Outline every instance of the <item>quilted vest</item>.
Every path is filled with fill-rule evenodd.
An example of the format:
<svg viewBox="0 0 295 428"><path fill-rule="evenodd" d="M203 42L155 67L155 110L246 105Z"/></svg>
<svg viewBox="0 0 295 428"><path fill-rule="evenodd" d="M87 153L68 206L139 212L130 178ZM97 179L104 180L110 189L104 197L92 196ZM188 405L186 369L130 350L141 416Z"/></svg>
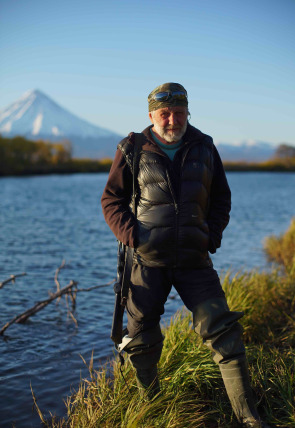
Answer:
<svg viewBox="0 0 295 428"><path fill-rule="evenodd" d="M208 253L209 237L208 225L206 220L209 206L211 185L213 174L213 143L211 138L203 133L203 138L185 143L175 156L173 164L169 159L157 146L154 150L146 150L142 149L139 162L139 169L137 178L138 184L137 211L137 246L135 250L135 258L138 263L148 266L187 268L203 268L213 265ZM133 148L131 140L124 140L118 146L132 171L132 161Z"/></svg>

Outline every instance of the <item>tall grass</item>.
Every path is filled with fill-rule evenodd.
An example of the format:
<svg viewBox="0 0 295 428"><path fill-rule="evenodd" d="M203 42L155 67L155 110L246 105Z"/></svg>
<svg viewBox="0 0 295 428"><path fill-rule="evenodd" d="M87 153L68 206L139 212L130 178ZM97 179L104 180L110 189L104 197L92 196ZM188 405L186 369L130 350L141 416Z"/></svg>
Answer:
<svg viewBox="0 0 295 428"><path fill-rule="evenodd" d="M291 222L290 226L287 232L278 237L274 236L271 236L266 239L264 247L268 258L271 261L273 261L280 265L283 265L285 269L289 270L294 268L295 262L295 218L293 218Z"/></svg>
<svg viewBox="0 0 295 428"><path fill-rule="evenodd" d="M133 368L127 359L122 369L125 381L120 373L120 363L116 359L101 367L94 369L92 359L89 363L89 378L82 380L78 390L66 402L68 418L60 419L54 417L44 425L52 427L122 427L131 428L142 427L146 428L159 427L175 428L198 427L208 428L237 426L224 389L218 366L213 363L210 353L203 345L200 337L196 336L192 328L191 314L182 309L164 329L165 338L163 351L159 365L159 373L161 385L161 393L151 402L139 396ZM241 321L244 328L244 336L252 381L252 385L256 395L259 412L266 421L279 427L295 427L295 290L294 257L285 256L295 246L294 219L291 226L284 235L277 239L276 244L266 244L267 251L271 258L284 266L286 270L276 269L269 273L255 271L248 273L238 274L232 278L228 275L224 278L223 285L230 308L234 310L243 310L245 314ZM281 249L276 257L273 249L280 245Z"/></svg>

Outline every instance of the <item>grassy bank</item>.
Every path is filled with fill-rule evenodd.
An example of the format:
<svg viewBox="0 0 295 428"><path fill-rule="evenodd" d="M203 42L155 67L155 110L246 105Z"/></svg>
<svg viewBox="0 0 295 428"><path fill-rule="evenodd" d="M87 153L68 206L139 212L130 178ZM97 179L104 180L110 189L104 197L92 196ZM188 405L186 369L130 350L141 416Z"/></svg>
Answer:
<svg viewBox="0 0 295 428"><path fill-rule="evenodd" d="M40 416L47 427L124 427L129 428L142 427L146 428L159 427L199 427L208 428L237 426L226 395L218 368L212 361L210 353L203 345L201 340L192 330L191 315L184 310L177 313L164 330L165 338L163 351L159 366L162 394L152 402L140 399L133 370L128 360L123 367L124 381L119 369L120 365L117 360L111 361L103 367L94 368L93 361L88 362L89 368L89 378L82 381L77 392L67 399L68 418L60 420L56 418L46 422L40 411ZM274 263L273 270L269 273L255 271L238 274L234 277L226 276L223 281L223 285L231 310L243 310L245 314L241 321L244 328L244 341L246 346L253 386L257 399L258 409L265 420L279 427L295 427L295 292L295 261L294 257L295 235L295 218L288 231L282 236L268 238L265 243L265 249L268 256Z"/></svg>

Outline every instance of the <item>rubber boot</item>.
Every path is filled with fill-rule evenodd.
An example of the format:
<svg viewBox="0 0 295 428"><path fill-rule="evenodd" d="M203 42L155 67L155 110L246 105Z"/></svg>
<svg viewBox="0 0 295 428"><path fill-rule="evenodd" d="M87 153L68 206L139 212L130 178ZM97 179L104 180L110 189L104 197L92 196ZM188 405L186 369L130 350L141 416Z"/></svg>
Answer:
<svg viewBox="0 0 295 428"><path fill-rule="evenodd" d="M133 338L129 338L128 335L123 338L122 344L118 347L120 351L124 350L128 353L131 362L136 371L137 381L141 397L143 398L152 399L160 392L160 388L157 371L157 363L159 362L163 345L163 337L159 324L155 328L141 332Z"/></svg>
<svg viewBox="0 0 295 428"><path fill-rule="evenodd" d="M203 339L204 343L212 352L214 361L219 365L227 393L238 421L245 427L252 428L269 428L268 425L262 422L256 410L249 379L244 346L242 340L242 328L238 321L243 316L243 312L230 311L225 298L216 298L214 299L209 299L196 306L193 310L194 324L196 333L200 334Z"/></svg>
<svg viewBox="0 0 295 428"><path fill-rule="evenodd" d="M225 364L221 364L219 365L226 390L234 412L241 426L249 428L271 428L261 420L255 406L255 402L250 384L249 374L246 359L243 360L233 360Z"/></svg>
<svg viewBox="0 0 295 428"><path fill-rule="evenodd" d="M150 400L152 400L160 391L160 387L159 383L157 370L157 366L152 366L152 367L145 369L141 368L137 368L136 371L137 381L140 392L140 393L143 398L146 397Z"/></svg>

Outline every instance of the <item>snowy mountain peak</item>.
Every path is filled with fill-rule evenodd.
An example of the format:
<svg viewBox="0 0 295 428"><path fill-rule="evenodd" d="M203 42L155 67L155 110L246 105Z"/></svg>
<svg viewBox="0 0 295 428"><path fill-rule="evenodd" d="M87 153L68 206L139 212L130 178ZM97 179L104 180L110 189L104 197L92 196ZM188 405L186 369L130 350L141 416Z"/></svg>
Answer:
<svg viewBox="0 0 295 428"><path fill-rule="evenodd" d="M259 147L267 147L272 146L270 143L258 140L253 139L249 139L247 140L237 140L231 143L230 145L234 147ZM216 142L217 147L224 145L228 145L229 143L218 141Z"/></svg>
<svg viewBox="0 0 295 428"><path fill-rule="evenodd" d="M113 136L115 133L91 124L86 121L79 118L60 106L38 89L26 91L17 101L0 112L0 133L7 136L22 135L28 137L35 137L51 139L58 136L66 138L73 136L83 138L96 138Z"/></svg>
<svg viewBox="0 0 295 428"><path fill-rule="evenodd" d="M245 140L237 141L232 144L221 142L217 142L216 144L222 160L227 161L240 161L257 162L264 161L272 157L274 154L276 147L272 144L265 142L251 139L249 140Z"/></svg>
<svg viewBox="0 0 295 428"><path fill-rule="evenodd" d="M18 135L34 140L41 139L51 141L70 140L73 148L73 155L77 157L90 157L94 158L113 157L118 143L123 138L116 133L94 125L78 117L59 105L40 90L34 89L26 92L15 102L0 112L0 132L3 136L12 137Z"/></svg>
<svg viewBox="0 0 295 428"><path fill-rule="evenodd" d="M25 99L29 98L33 96L34 97L40 96L41 97L46 97L48 98L43 92L38 89L33 89L25 92L20 98L21 99Z"/></svg>
<svg viewBox="0 0 295 428"><path fill-rule="evenodd" d="M54 101L47 95L42 91L38 89L30 89L23 93L19 99L14 103L11 105L14 105L21 102L33 101L36 100L40 102L42 101L44 102L46 101L55 105L57 105L55 101Z"/></svg>

